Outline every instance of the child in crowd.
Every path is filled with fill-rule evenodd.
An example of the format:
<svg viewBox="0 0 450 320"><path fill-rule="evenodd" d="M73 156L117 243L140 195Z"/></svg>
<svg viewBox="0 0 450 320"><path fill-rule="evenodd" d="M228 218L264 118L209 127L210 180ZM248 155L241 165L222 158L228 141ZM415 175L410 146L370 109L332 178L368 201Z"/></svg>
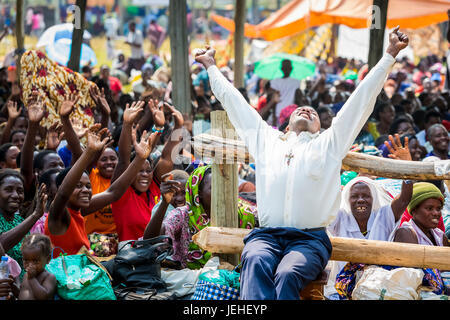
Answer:
<svg viewBox="0 0 450 320"><path fill-rule="evenodd" d="M26 272L20 288L19 300L48 300L53 299L56 289L56 277L51 273L45 270L45 266L50 260L52 248L50 238L42 234L33 234L25 237L21 247L24 266Z"/></svg>

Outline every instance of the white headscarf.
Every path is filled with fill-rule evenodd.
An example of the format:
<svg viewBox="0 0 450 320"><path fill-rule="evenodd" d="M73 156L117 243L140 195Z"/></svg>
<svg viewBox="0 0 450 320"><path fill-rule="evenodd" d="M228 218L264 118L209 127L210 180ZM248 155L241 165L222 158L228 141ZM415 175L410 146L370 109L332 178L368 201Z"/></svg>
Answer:
<svg viewBox="0 0 450 320"><path fill-rule="evenodd" d="M387 192L372 179L362 176L358 176L347 183L343 189L342 194L341 201L341 205L340 209L344 211L349 214L352 214L350 204L350 191L353 185L359 182L362 182L368 186L370 190L372 197L372 205L371 212L375 212L386 205L390 205L393 199Z"/></svg>

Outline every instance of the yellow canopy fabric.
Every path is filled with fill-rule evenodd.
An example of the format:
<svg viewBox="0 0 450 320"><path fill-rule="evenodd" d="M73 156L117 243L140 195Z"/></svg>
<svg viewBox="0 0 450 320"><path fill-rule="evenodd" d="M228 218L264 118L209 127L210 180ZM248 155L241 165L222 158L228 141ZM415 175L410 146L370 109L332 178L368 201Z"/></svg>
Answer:
<svg viewBox="0 0 450 320"><path fill-rule="evenodd" d="M268 41L279 39L326 23L343 24L353 28L367 28L371 22L373 0L293 0L258 25L245 24L244 36L252 38L262 38ZM393 28L399 24L402 28L416 29L448 20L447 11L450 7L450 0L390 0L388 6L387 28ZM214 21L229 31L234 33L234 20L216 15L211 15Z"/></svg>

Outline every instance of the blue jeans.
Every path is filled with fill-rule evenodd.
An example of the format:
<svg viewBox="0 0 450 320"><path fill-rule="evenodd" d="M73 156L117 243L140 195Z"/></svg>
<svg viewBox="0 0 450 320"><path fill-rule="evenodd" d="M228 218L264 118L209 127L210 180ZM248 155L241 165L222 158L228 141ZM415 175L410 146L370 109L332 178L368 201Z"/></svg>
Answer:
<svg viewBox="0 0 450 320"><path fill-rule="evenodd" d="M326 266L331 254L332 245L324 229L310 231L287 227L253 229L244 239L244 247L241 258L242 263L241 276L240 299L245 300L298 300L300 291L311 281L316 279Z"/></svg>

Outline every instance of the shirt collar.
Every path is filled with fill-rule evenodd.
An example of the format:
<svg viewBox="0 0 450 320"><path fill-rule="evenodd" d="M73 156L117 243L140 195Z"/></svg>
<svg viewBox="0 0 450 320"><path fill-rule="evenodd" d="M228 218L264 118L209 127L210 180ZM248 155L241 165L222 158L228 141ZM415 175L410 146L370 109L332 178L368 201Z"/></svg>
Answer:
<svg viewBox="0 0 450 320"><path fill-rule="evenodd" d="M295 139L299 142L308 142L318 137L320 132L312 133L308 131L304 131L300 132L301 133L297 135L296 133L291 131L292 132L288 132L285 136L287 141L288 140L292 140Z"/></svg>

